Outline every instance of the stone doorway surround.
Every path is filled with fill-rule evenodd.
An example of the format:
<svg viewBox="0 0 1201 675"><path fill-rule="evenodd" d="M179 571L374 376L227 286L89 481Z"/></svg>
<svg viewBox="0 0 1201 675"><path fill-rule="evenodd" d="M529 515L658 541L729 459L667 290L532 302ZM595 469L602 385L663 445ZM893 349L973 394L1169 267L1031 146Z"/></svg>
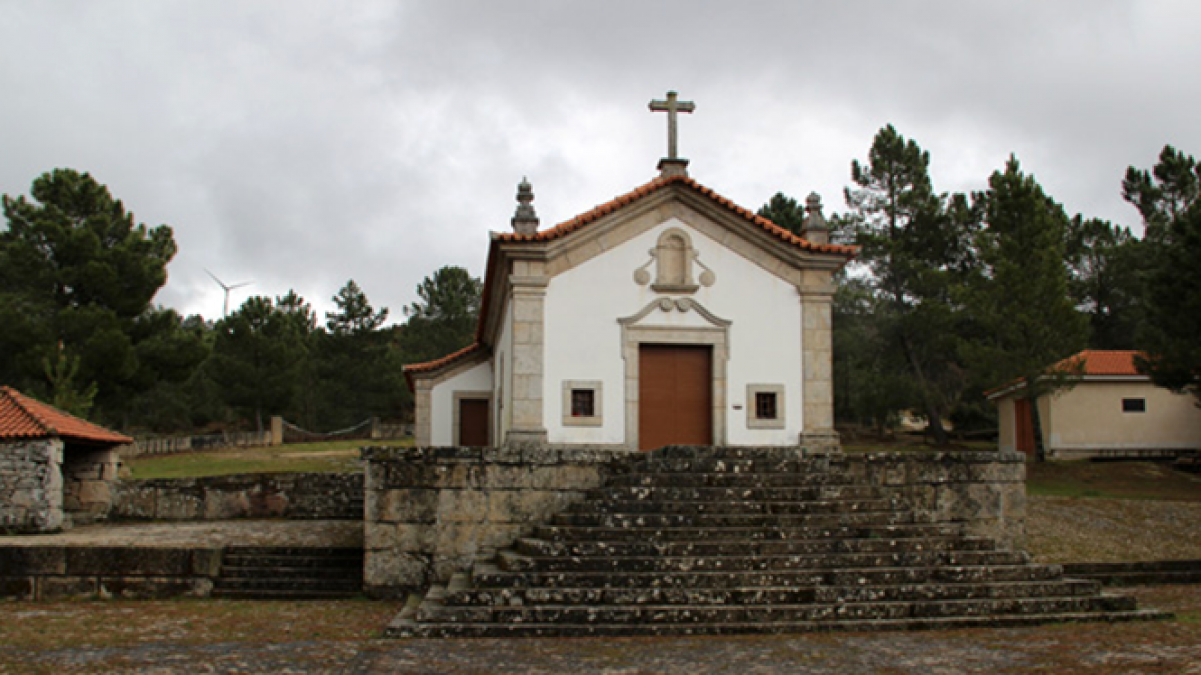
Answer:
<svg viewBox="0 0 1201 675"><path fill-rule="evenodd" d="M621 324L622 354L624 363L625 401L625 440L627 448L635 450L639 447L639 382L640 364L639 347L643 344L674 345L703 345L712 347L711 373L712 377L712 444L723 445L727 442L727 420L726 407L729 352L729 328L732 322L717 317L691 298L670 298L664 297L653 301L633 315L617 320ZM654 311L694 311L711 325L689 327L637 325Z"/></svg>

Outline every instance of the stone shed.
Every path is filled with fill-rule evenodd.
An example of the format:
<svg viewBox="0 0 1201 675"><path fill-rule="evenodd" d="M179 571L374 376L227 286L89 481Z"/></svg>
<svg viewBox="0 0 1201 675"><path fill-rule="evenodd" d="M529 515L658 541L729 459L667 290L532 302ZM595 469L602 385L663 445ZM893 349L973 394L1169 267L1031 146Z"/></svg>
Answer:
<svg viewBox="0 0 1201 675"><path fill-rule="evenodd" d="M133 443L131 438L88 422L28 397L9 387L0 387L0 533L24 533L51 532L105 517L111 506L112 487L117 479L120 446Z"/></svg>

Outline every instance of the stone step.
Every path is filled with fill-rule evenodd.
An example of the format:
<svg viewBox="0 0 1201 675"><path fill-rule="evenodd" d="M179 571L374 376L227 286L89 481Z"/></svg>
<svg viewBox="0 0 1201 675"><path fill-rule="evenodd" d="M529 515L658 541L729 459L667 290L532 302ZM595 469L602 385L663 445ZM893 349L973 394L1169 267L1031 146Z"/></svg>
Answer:
<svg viewBox="0 0 1201 675"><path fill-rule="evenodd" d="M650 527L644 528L558 525L544 525L536 527L534 533L537 538L549 541L596 542L649 541L666 543L741 540L746 542L791 540L830 539L885 539L929 536L934 537L955 536L961 533L960 526L943 523L919 523L913 524L799 527Z"/></svg>
<svg viewBox="0 0 1201 675"><path fill-rule="evenodd" d="M716 514L694 513L660 514L612 513L558 513L551 520L556 525L573 526L623 528L736 527L775 527L786 528L809 527L880 526L922 522L922 518L914 511L897 511L889 510L831 514Z"/></svg>
<svg viewBox="0 0 1201 675"><path fill-rule="evenodd" d="M235 589L215 588L209 596L215 599L238 600L264 600L287 601L314 600L337 600L353 597L359 593L359 588L352 591L341 590L287 589L276 590L266 589Z"/></svg>
<svg viewBox="0 0 1201 675"><path fill-rule="evenodd" d="M730 487L655 487L628 485L621 487L612 487L593 490L587 493L586 502L606 500L647 501L655 500L678 501L712 501L729 500L794 501L832 499L867 499L878 498L880 490L871 486L849 485L790 487L760 487L754 486Z"/></svg>
<svg viewBox="0 0 1201 675"><path fill-rule="evenodd" d="M1021 552L993 551L925 551L898 553L835 553L812 555L761 555L613 557L609 556L581 557L529 556L513 551L500 551L497 556L498 567L506 572L531 571L577 572L590 571L683 573L727 570L733 571L804 570L853 568L1010 565L1020 565L1029 561L1028 555Z"/></svg>
<svg viewBox="0 0 1201 675"><path fill-rule="evenodd" d="M823 461L784 456L730 457L717 456L673 457L659 455L646 458L640 462L636 461L629 466L629 474L715 473L781 473L838 475L843 473L839 468L830 469Z"/></svg>
<svg viewBox="0 0 1201 675"><path fill-rule="evenodd" d="M843 500L776 501L743 500L709 501L670 501L606 500L578 502L570 505L564 513L593 514L689 514L774 515L838 514L849 513L899 511L905 506L892 500L878 499L847 499Z"/></svg>
<svg viewBox="0 0 1201 675"><path fill-rule="evenodd" d="M1058 580L1062 578L1062 567L1058 565L1028 564L1016 565L868 568L748 571L697 571L682 573L603 571L534 571L514 572L502 570L495 563L477 563L472 572L472 582L480 588L612 588L724 588L826 586L875 586L892 584L1024 582Z"/></svg>
<svg viewBox="0 0 1201 675"><path fill-rule="evenodd" d="M733 538L724 540L699 541L643 540L602 541L592 540L565 541L534 538L521 538L515 544L515 550L522 554L532 556L582 557L593 556L641 556L780 555L806 555L840 553L881 553L927 551L995 551L995 542L986 538L949 537L865 538L825 538L778 540L750 540Z"/></svg>
<svg viewBox="0 0 1201 675"><path fill-rule="evenodd" d="M732 459L791 459L804 460L822 468L839 467L846 468L847 462L844 456L816 453L796 447L728 446L705 446L671 445L647 452L635 454L630 461L631 466L644 465L658 459L693 459L698 457Z"/></svg>
<svg viewBox="0 0 1201 675"><path fill-rule="evenodd" d="M326 547L304 546L226 546L224 550L225 555L256 555L326 557L335 558L339 557L362 558L362 549L353 547Z"/></svg>
<svg viewBox="0 0 1201 675"><path fill-rule="evenodd" d="M480 624L450 623L422 624L397 617L384 632L390 638L472 638L672 636L799 633L840 631L869 632L911 630L949 630L990 627L997 628L1032 626L1063 623L1145 621L1171 619L1172 614L1155 610L1137 610L1116 612L1082 612L1029 615L931 617L894 620L851 620L829 621L687 624L601 624L591 623L569 624L512 624L484 623Z"/></svg>
<svg viewBox="0 0 1201 675"><path fill-rule="evenodd" d="M535 605L509 606L461 606L449 608L440 604L426 615L419 612L418 620L447 621L458 623L524 623L681 624L787 622L863 620L888 620L974 616L988 616L1117 611L1129 611L1136 608L1135 602L1129 597L1097 596L1085 597L1061 596L1060 597L864 602L757 605Z"/></svg>
<svg viewBox="0 0 1201 675"><path fill-rule="evenodd" d="M235 554L227 554L221 558L222 566L241 567L295 567L340 568L351 569L363 566L363 551L359 551L358 556L289 555Z"/></svg>
<svg viewBox="0 0 1201 675"><path fill-rule="evenodd" d="M228 591L233 590L264 590L287 591L317 591L351 593L355 593L361 590L362 584L361 578L336 579L279 578L275 579L253 578L222 578L214 585L214 590Z"/></svg>
<svg viewBox="0 0 1201 675"><path fill-rule="evenodd" d="M846 476L821 473L761 473L639 473L617 474L610 477L608 485L612 487L762 487L780 487L797 488L821 486L852 486L852 481Z"/></svg>
<svg viewBox="0 0 1201 675"><path fill-rule="evenodd" d="M286 579L349 579L353 578L362 579L362 567L308 567L276 566L238 566L223 564L221 570L221 577L225 579L247 578L271 579L275 578Z"/></svg>
<svg viewBox="0 0 1201 675"><path fill-rule="evenodd" d="M728 588L577 588L477 589L466 587L456 590L449 587L442 601L445 606L475 606L550 605L573 604L593 606L602 605L751 605L923 600L1083 596L1098 595L1100 587L1097 582L1077 580L1055 581L974 583L941 583L843 587L825 586Z"/></svg>

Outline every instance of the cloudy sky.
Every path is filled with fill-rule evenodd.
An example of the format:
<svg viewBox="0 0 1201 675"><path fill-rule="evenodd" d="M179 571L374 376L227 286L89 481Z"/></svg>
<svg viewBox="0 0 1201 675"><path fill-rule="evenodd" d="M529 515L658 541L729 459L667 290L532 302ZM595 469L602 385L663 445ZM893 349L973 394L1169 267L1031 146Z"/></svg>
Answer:
<svg viewBox="0 0 1201 675"><path fill-rule="evenodd" d="M698 110L680 120L680 149L695 179L753 210L779 190L798 198L817 190L830 211L843 211L850 160L865 157L875 132L888 122L930 151L938 191L978 190L1012 152L1069 211L1138 227L1137 214L1119 198L1126 166L1151 167L1164 143L1201 155L1201 4L1190 0L991 2L870 2L589 0L368 2L170 0L0 1L0 193L27 194L33 178L57 166L90 172L148 225L170 224L180 248L158 302L187 314L220 317L223 293L204 269L231 283L254 280L231 296L235 307L250 294L279 295L293 287L324 313L333 294L351 277L397 321L421 279L448 263L482 276L489 230L508 230L517 182L528 175L545 228L651 180L666 145L665 116L648 112L647 102L674 88Z"/></svg>

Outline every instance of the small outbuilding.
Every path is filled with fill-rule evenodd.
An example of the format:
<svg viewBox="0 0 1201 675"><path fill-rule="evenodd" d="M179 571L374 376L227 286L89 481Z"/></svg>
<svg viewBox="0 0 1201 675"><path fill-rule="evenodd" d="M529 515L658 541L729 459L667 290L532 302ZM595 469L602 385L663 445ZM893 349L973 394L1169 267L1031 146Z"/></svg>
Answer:
<svg viewBox="0 0 1201 675"><path fill-rule="evenodd" d="M1038 402L1044 445L1048 458L1067 459L1102 457L1164 457L1201 450L1201 411L1194 396L1173 393L1152 383L1149 377L1138 372L1134 363L1137 351L1085 350L1055 365L1051 369L1072 370L1079 368L1080 379L1074 386L1040 398ZM989 392L988 397L998 408L999 450L1033 453L1035 444L1030 402L1023 397L1025 383L1020 381Z"/></svg>
<svg viewBox="0 0 1201 675"><path fill-rule="evenodd" d="M119 447L134 442L131 438L96 425L28 397L9 387L0 387L0 533L51 532L103 518L111 508L111 488L117 479L119 464Z"/></svg>

